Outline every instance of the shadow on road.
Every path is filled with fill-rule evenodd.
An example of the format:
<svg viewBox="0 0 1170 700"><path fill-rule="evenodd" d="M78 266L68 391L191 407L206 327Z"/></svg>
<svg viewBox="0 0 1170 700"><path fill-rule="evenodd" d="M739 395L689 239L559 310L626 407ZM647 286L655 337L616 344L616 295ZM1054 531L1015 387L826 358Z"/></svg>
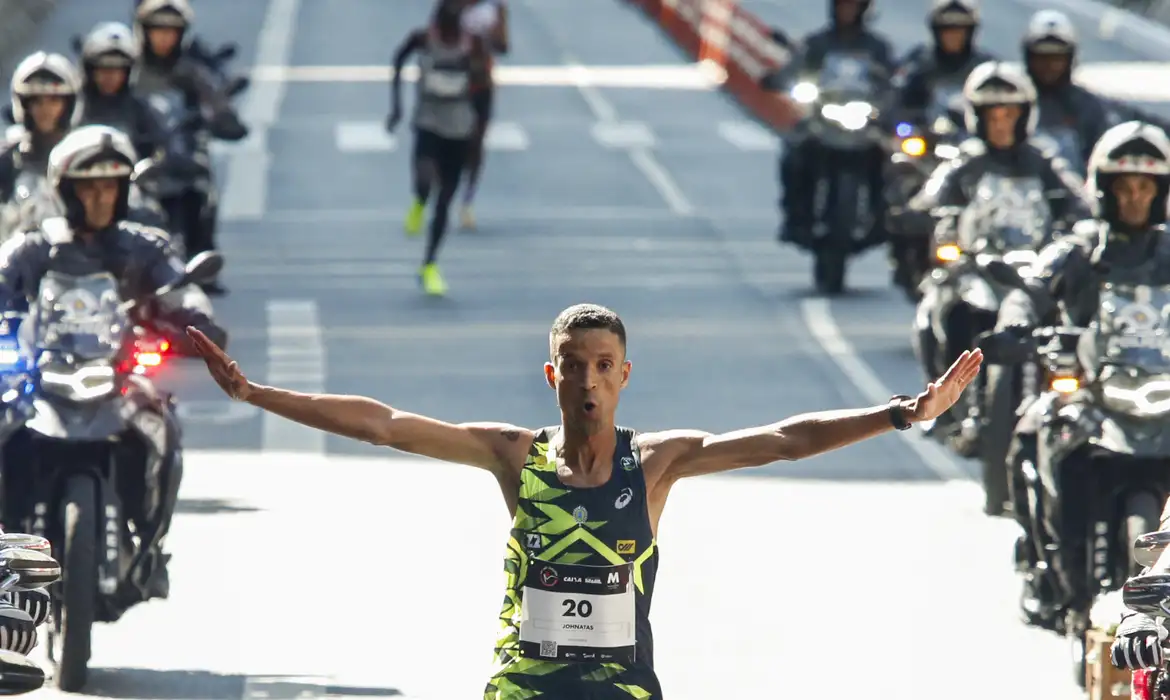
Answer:
<svg viewBox="0 0 1170 700"><path fill-rule="evenodd" d="M84 692L90 696L131 700L238 700L244 697L263 697L274 700L308 697L404 697L400 690L392 688L372 688L331 685L328 678L319 678L276 675L264 676L222 675L207 671L177 670L166 671L124 668L90 669L89 682Z"/></svg>
<svg viewBox="0 0 1170 700"><path fill-rule="evenodd" d="M185 499L181 498L176 507L176 513L188 515L211 515L233 513L252 513L261 511L261 509L242 502L230 499L204 498Z"/></svg>

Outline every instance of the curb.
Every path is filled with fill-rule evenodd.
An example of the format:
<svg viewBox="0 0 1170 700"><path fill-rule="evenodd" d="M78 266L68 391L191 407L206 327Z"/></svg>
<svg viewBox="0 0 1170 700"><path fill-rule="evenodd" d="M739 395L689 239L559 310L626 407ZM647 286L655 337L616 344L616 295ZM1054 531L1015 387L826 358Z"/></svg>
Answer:
<svg viewBox="0 0 1170 700"><path fill-rule="evenodd" d="M15 58L14 54L24 48L27 41L41 22L48 17L57 4L58 0L0 0L0 57L6 62L4 67L7 68L7 62Z"/></svg>
<svg viewBox="0 0 1170 700"><path fill-rule="evenodd" d="M772 39L770 28L754 15L741 8L736 0L625 0L639 8L669 36L675 45L693 59L708 65L719 74L724 89L756 118L778 131L789 130L798 120L801 112L787 97L763 90L758 86L761 78L787 65L791 59L791 54Z"/></svg>

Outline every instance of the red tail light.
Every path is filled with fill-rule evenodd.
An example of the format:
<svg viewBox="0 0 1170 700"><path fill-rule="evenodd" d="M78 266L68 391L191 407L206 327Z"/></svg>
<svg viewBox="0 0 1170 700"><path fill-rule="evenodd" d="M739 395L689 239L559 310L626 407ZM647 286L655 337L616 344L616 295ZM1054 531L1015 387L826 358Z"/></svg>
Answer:
<svg viewBox="0 0 1170 700"><path fill-rule="evenodd" d="M161 366L171 346L169 342L164 340L154 342L142 338L137 342L133 355L133 371L139 375L151 369Z"/></svg>
<svg viewBox="0 0 1170 700"><path fill-rule="evenodd" d="M1131 688L1131 696L1133 700L1157 700L1154 694L1157 675L1157 670L1134 670L1132 673Z"/></svg>

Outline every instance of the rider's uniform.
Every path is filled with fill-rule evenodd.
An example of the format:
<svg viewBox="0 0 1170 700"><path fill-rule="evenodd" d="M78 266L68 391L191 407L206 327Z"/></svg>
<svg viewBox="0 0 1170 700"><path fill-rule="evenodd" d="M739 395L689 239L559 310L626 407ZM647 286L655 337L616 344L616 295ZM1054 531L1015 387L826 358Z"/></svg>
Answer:
<svg viewBox="0 0 1170 700"><path fill-rule="evenodd" d="M560 700L660 700L662 693L653 668L653 639L648 617L658 563L658 553L650 523L646 485L633 429L619 428L611 479L606 484L590 488L568 487L558 479L555 463L548 461L549 441L561 428L543 428L536 436L523 470L516 513L505 555L506 592L500 617L503 629L495 650L497 666L485 691L484 700L525 700L536 697Z"/></svg>

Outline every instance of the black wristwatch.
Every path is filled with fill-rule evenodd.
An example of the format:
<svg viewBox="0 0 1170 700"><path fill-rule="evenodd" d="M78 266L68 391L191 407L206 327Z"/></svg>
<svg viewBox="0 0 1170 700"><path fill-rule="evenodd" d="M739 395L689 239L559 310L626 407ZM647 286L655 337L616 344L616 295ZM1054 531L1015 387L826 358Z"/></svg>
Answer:
<svg viewBox="0 0 1170 700"><path fill-rule="evenodd" d="M901 403L912 400L913 397L906 395L894 395L889 402L889 416L891 424L896 430L903 431L909 430L912 425Z"/></svg>

